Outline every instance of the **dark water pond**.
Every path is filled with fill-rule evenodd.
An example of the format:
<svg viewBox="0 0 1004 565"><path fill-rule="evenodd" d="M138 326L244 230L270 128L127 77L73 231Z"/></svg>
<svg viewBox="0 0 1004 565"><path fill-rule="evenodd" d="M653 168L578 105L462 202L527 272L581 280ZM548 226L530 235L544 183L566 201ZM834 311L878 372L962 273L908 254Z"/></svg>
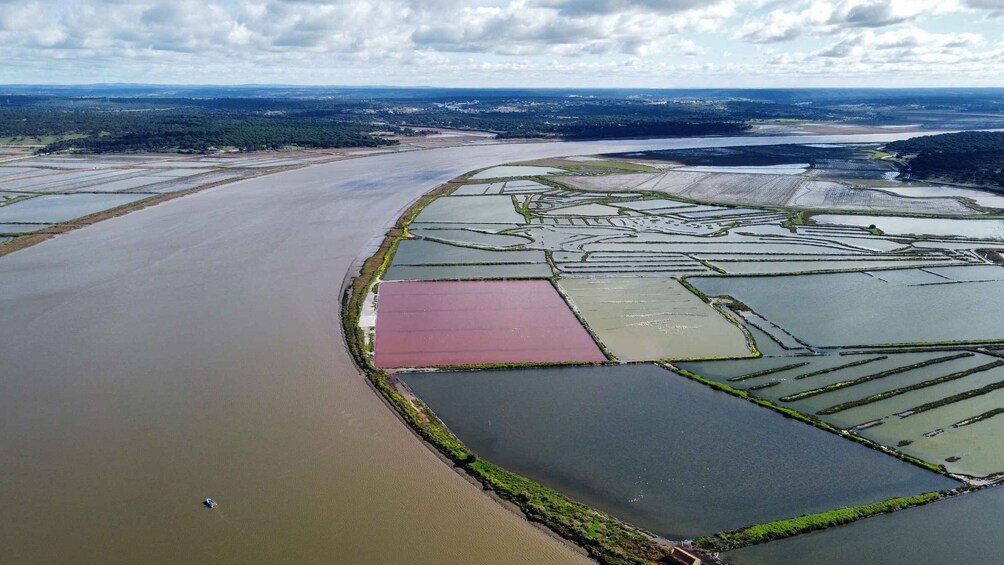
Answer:
<svg viewBox="0 0 1004 565"><path fill-rule="evenodd" d="M480 456L553 487L575 499L603 509L630 522L669 537L684 538L760 522L954 486L953 481L902 462L852 442L711 389L653 365L628 365L612 367L562 368L505 371L422 373L405 374L402 379Z"/></svg>
<svg viewBox="0 0 1004 565"><path fill-rule="evenodd" d="M740 565L763 565L785 563L812 563L816 565L843 565L849 563L882 563L886 565L912 565L946 563L999 563L1004 552L1004 538L1000 534L1000 525L1004 519L1004 489L994 488L887 515L875 517L846 526L733 552L727 555L728 559Z"/></svg>

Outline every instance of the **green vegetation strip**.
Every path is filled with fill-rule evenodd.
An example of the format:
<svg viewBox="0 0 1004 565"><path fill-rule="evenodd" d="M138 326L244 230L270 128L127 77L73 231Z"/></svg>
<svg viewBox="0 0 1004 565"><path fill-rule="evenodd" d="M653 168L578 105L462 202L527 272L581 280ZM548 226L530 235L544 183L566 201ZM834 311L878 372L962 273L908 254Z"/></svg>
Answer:
<svg viewBox="0 0 1004 565"><path fill-rule="evenodd" d="M863 365L876 361L887 359L889 356L880 356L874 358L861 360L833 367L827 368L795 376L794 379L799 380L821 375L845 369Z"/></svg>
<svg viewBox="0 0 1004 565"><path fill-rule="evenodd" d="M829 415L853 408L880 401L909 392L955 380L980 372L996 368L1004 365L1004 360L999 360L976 367L906 386L879 393L860 399L839 404L826 408L816 413L819 415Z"/></svg>
<svg viewBox="0 0 1004 565"><path fill-rule="evenodd" d="M561 536L584 548L595 559L604 564L653 564L668 559L669 546L661 543L651 534L627 524L609 515L568 499L558 492L481 459L457 438L426 405L417 399L409 400L402 392L395 377L388 372L374 367L366 353L365 336L358 322L368 290L389 265L399 239L407 235L407 226L422 208L447 190L439 190L422 198L403 215L395 229L391 230L377 253L364 262L359 276L352 280L342 304L342 321L349 349L371 383L384 399L414 431L457 466L497 496L518 506L528 519L542 524Z"/></svg>
<svg viewBox="0 0 1004 565"><path fill-rule="evenodd" d="M974 356L970 351L960 354L936 358L864 376L851 380L841 381L824 386L788 395L779 399L784 402L792 402L846 388L923 367L967 357Z"/></svg>
<svg viewBox="0 0 1004 565"><path fill-rule="evenodd" d="M511 199L516 212L523 216L525 222L528 224L532 223L533 216L532 212L529 208L529 204L531 203L531 196L527 195L522 203L519 202L516 195L511 195Z"/></svg>
<svg viewBox="0 0 1004 565"><path fill-rule="evenodd" d="M935 401L920 405L904 412L907 416L906 417L931 410L945 405L957 402L989 393L999 389L1004 388L1004 381L1000 381L983 387L954 395Z"/></svg>
<svg viewBox="0 0 1004 565"><path fill-rule="evenodd" d="M809 365L807 361L798 363L790 364L774 368L766 369L750 373L729 378L728 381L733 382L737 382L747 380L793 369Z"/></svg>
<svg viewBox="0 0 1004 565"><path fill-rule="evenodd" d="M958 428L974 424L994 417L1000 414L1004 413L1004 408L996 408L978 415L956 423L952 427Z"/></svg>
<svg viewBox="0 0 1004 565"><path fill-rule="evenodd" d="M825 512L769 522L698 538L694 541L694 545L709 551L726 551L794 536L812 531L849 523L868 517L892 512L914 506L923 505L953 494L953 490L942 492L931 492L913 496L893 498L881 502L841 508Z"/></svg>
<svg viewBox="0 0 1004 565"><path fill-rule="evenodd" d="M752 391L756 391L768 388L779 385L783 381L776 380L772 380L767 382L756 385L749 388L748 390Z"/></svg>

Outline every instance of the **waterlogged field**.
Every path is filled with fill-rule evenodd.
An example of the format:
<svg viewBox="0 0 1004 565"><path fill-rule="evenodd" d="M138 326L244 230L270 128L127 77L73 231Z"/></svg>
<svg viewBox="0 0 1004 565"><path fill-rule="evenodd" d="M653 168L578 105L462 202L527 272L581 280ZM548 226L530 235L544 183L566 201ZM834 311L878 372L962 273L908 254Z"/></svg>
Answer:
<svg viewBox="0 0 1004 565"><path fill-rule="evenodd" d="M874 226L886 233L894 235L928 235L979 239L1004 240L1004 220L997 219L975 220L966 220L943 218L923 218L861 215L831 215L826 214L813 217L817 224L831 225Z"/></svg>
<svg viewBox="0 0 1004 565"><path fill-rule="evenodd" d="M639 364L622 366L488 371L477 373L402 373L403 380L479 455L663 536L680 539L759 522L955 486L953 481L688 380L656 366Z"/></svg>
<svg viewBox="0 0 1004 565"><path fill-rule="evenodd" d="M522 177L548 175L565 173L565 170L552 167L526 166L497 166L479 172L471 176L471 179L490 179L510 177Z"/></svg>
<svg viewBox="0 0 1004 565"><path fill-rule="evenodd" d="M765 277L701 277L690 280L695 287L710 296L732 296L810 345L831 347L840 346L967 341L991 341L1004 339L1004 327L999 318L988 313L1004 313L1004 267L994 266L972 266L980 278L971 276L967 267L910 270L887 277L883 271Z"/></svg>
<svg viewBox="0 0 1004 565"><path fill-rule="evenodd" d="M897 180L900 171L896 164L873 151L877 146L835 145L831 146L785 145L775 146L657 151L638 154L634 158L648 164L659 163L669 165L656 172L600 176L590 175L570 177L565 181L585 190L649 190L687 199L724 204L766 205L802 209L824 210L828 209L901 213L905 212L965 216L1000 208L1004 201L985 192L955 188L936 193L931 185Z"/></svg>
<svg viewBox="0 0 1004 565"><path fill-rule="evenodd" d="M376 365L389 368L477 366L491 371L397 373L476 454L661 535L682 538L932 491L993 482L1004 474L1004 265L1004 236L990 199L898 181L899 167L876 147L826 145L721 149L631 155L616 161L570 160L492 168L465 180L421 210L399 240L372 298L375 309L364 330L373 333ZM553 363L608 365L549 370L511 367ZM928 217L881 216L886 211L932 214ZM567 167L574 175L537 167L546 164ZM424 295L421 285L449 290ZM614 366L614 362L664 362Z"/></svg>
<svg viewBox="0 0 1004 565"><path fill-rule="evenodd" d="M722 356L735 357L752 355L743 331L673 278L649 278L563 279L560 285L585 321L615 356L623 360L679 359Z"/></svg>
<svg viewBox="0 0 1004 565"><path fill-rule="evenodd" d="M957 349L908 353L885 352L872 354L769 357L745 361L678 363L678 367L804 413L905 454L945 467L949 472L970 477L982 477L1004 472L1004 452L1000 438L1004 419L995 419L1004 404L1004 365L1004 359L990 354Z"/></svg>
<svg viewBox="0 0 1004 565"><path fill-rule="evenodd" d="M449 222L453 223L492 224L520 223L525 219L514 209L512 198L506 195L482 195L484 196L443 197L434 201L422 211L415 221L419 223L434 223Z"/></svg>
<svg viewBox="0 0 1004 565"><path fill-rule="evenodd" d="M127 194L68 194L66 195L43 195L0 207L0 222L30 224L48 224L66 221L138 201L147 197L143 195Z"/></svg>
<svg viewBox="0 0 1004 565"><path fill-rule="evenodd" d="M219 157L185 156L165 154L126 156L52 156L17 160L0 164L0 235L20 236L42 231L51 232L54 225L165 195L216 185L290 167L333 160L339 157L330 153L306 151L282 158L267 154L257 155L238 154Z"/></svg>

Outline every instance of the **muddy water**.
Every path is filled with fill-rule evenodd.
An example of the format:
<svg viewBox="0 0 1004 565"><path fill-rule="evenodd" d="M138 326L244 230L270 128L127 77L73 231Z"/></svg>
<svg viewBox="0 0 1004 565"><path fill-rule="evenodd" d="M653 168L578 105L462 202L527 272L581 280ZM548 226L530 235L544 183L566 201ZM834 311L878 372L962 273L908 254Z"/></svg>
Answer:
<svg viewBox="0 0 1004 565"><path fill-rule="evenodd" d="M411 200L440 183L468 170L523 158L672 146L782 143L786 138L716 139L709 140L488 146L382 155L306 168L223 186L90 226L0 259L0 563L99 563L158 562L529 563L577 561L578 556L483 495L424 448L365 384L344 350L338 320L338 301L345 274ZM215 497L221 507L212 511L199 506L204 497ZM799 138L808 143L850 139Z"/></svg>

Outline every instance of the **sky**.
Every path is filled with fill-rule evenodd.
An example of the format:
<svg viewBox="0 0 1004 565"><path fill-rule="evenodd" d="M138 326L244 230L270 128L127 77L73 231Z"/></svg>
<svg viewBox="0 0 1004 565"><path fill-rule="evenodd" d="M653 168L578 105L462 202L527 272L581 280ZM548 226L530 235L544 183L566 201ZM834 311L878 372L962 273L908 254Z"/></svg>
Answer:
<svg viewBox="0 0 1004 565"><path fill-rule="evenodd" d="M89 84L93 83L375 85L477 87L613 87L654 88L1004 86L1004 0L556 0L341 0L329 2L306 0L0 0L0 84Z"/></svg>

